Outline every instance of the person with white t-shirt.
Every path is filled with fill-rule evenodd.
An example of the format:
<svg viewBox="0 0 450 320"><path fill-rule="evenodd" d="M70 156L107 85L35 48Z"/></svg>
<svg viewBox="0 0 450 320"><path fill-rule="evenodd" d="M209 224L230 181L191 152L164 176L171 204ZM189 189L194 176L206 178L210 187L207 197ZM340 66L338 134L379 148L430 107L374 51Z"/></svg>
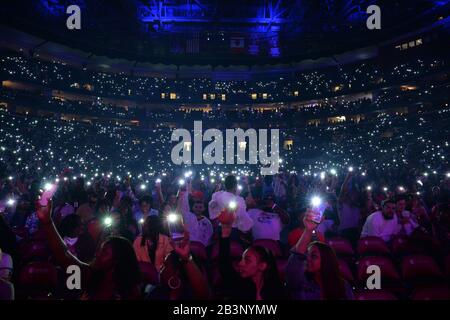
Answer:
<svg viewBox="0 0 450 320"><path fill-rule="evenodd" d="M283 226L289 224L290 219L288 214L282 209L275 204L274 199L274 195L272 193L264 195L263 204L261 208L257 208L251 209L247 212L253 221L252 234L254 240L263 239L270 239L276 241L280 241L280 233L282 230Z"/></svg>
<svg viewBox="0 0 450 320"><path fill-rule="evenodd" d="M230 209L234 211L236 215L236 219L232 226L243 232L247 232L251 229L253 225L253 221L246 211L246 205L245 200L241 197L237 195L237 180L235 176L231 175L226 177L225 182L225 191L219 191L214 193L211 200L208 205L209 209L209 215L211 220L217 219L223 210Z"/></svg>
<svg viewBox="0 0 450 320"><path fill-rule="evenodd" d="M205 205L203 201L198 199L193 200L189 204L189 197L187 191L181 191L179 197L179 206L183 216L184 223L189 233L189 240L202 243L206 247L209 245L213 234L213 228L210 220L204 215L205 209Z"/></svg>
<svg viewBox="0 0 450 320"><path fill-rule="evenodd" d="M361 237L371 236L375 236L381 238L387 242L391 240L393 236L399 234L402 230L402 226L399 222L398 218L396 214L396 205L395 201L391 199L388 199L382 202L382 211L377 211L373 213L368 216L364 225L361 233Z"/></svg>
<svg viewBox="0 0 450 320"><path fill-rule="evenodd" d="M419 226L418 222L414 219L413 215L408 211L406 209L406 199L407 198L402 195L401 195L396 198L396 214L398 218L399 222L403 227L403 232L407 235L411 235L414 230Z"/></svg>

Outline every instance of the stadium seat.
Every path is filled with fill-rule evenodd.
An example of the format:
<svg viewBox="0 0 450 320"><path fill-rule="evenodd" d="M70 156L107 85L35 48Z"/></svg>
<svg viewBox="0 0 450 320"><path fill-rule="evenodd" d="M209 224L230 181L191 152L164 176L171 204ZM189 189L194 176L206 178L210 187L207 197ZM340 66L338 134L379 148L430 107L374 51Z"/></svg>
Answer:
<svg viewBox="0 0 450 320"><path fill-rule="evenodd" d="M398 300L397 296L392 293L388 291L382 290L362 290L364 291L356 292L355 295L355 300Z"/></svg>
<svg viewBox="0 0 450 320"><path fill-rule="evenodd" d="M397 257L402 256L413 254L415 250L410 241L408 237L404 236L396 236L392 239L391 244L391 251L393 255Z"/></svg>
<svg viewBox="0 0 450 320"><path fill-rule="evenodd" d="M335 238L328 239L327 242L334 250L337 256L346 257L353 257L354 255L354 251L350 243L347 239L340 237L333 237Z"/></svg>
<svg viewBox="0 0 450 320"><path fill-rule="evenodd" d="M230 254L233 259L240 259L242 256L242 254L244 251L243 247L239 243L235 241L231 241L230 248ZM211 257L214 260L218 259L219 251L219 244L215 244L212 250Z"/></svg>
<svg viewBox="0 0 450 320"><path fill-rule="evenodd" d="M436 285L438 286L433 286L417 288L413 291L413 293L411 297L412 300L450 300L450 289L448 286L444 285Z"/></svg>
<svg viewBox="0 0 450 320"><path fill-rule="evenodd" d="M190 243L190 249L192 254L198 258L204 261L206 261L208 258L205 246L201 243L199 242L193 241L191 242Z"/></svg>
<svg viewBox="0 0 450 320"><path fill-rule="evenodd" d="M58 275L57 268L49 262L43 261L34 261L36 262L31 262L23 267L20 271L18 285L20 289L24 292L24 297L36 299L48 299L54 290L55 292L58 282Z"/></svg>
<svg viewBox="0 0 450 320"><path fill-rule="evenodd" d="M349 267L349 266L345 260L341 259L338 260L339 264L339 269L342 276L349 284L353 284L354 282L354 278L352 272Z"/></svg>
<svg viewBox="0 0 450 320"><path fill-rule="evenodd" d="M367 273L367 268L371 265L375 265L380 267L381 275L381 285L396 285L400 284L401 278L395 267L393 263L388 257L380 256L372 256L370 257L364 257L357 262L357 275L358 281L360 285L365 286L365 283L370 274Z"/></svg>
<svg viewBox="0 0 450 320"><path fill-rule="evenodd" d="M138 262L140 270L142 275L142 279L145 284L149 284L156 285L159 283L159 274L155 267L152 263L140 261L141 262Z"/></svg>
<svg viewBox="0 0 450 320"><path fill-rule="evenodd" d="M282 251L278 242L270 239L258 239L253 242L253 245L257 245L265 248L271 251L274 256L277 257L277 258L282 256Z"/></svg>
<svg viewBox="0 0 450 320"><path fill-rule="evenodd" d="M431 257L424 255L409 255L411 256L404 257L402 261L402 275L404 280L409 282L418 283L426 283L435 282L439 281L443 279L443 274L436 262Z"/></svg>
<svg viewBox="0 0 450 320"><path fill-rule="evenodd" d="M378 237L369 236L371 237L366 237L358 239L357 251L360 256L375 255L389 255L390 253L389 247L387 245L384 240Z"/></svg>

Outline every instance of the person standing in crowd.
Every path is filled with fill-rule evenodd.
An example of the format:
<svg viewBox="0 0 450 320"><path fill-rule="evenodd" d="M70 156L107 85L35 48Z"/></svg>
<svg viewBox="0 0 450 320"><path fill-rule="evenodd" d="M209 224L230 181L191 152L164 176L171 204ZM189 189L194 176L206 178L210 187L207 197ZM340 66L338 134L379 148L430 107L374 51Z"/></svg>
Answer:
<svg viewBox="0 0 450 320"><path fill-rule="evenodd" d="M351 287L342 277L340 273L338 261L334 250L327 244L320 242L311 242L314 232L319 224L312 221L310 217L312 213L307 212L303 221L305 229L302 235L296 244L292 249L285 272L287 290L292 300L344 300L353 299L353 293Z"/></svg>
<svg viewBox="0 0 450 320"><path fill-rule="evenodd" d="M52 220L51 215L51 201L47 206L43 207L37 204L37 215L45 232L54 257L56 261L61 267L66 268L71 265L75 265L79 266L81 270L82 292L81 299L88 300L121 300L140 299L141 297L139 286L140 284L140 271L134 250L130 242L124 238L120 237L111 237L104 241L97 250L94 260L88 264L80 261L67 249Z"/></svg>
<svg viewBox="0 0 450 320"><path fill-rule="evenodd" d="M206 247L209 245L213 234L213 228L210 220L204 215L205 211L205 203L201 198L197 197L191 197L189 200L189 195L187 191L180 191L179 198L179 207L182 214L184 222L189 233L189 237L191 242L200 242Z"/></svg>
<svg viewBox="0 0 450 320"><path fill-rule="evenodd" d="M399 223L398 216L396 213L396 202L392 199L388 199L383 201L381 206L382 210L381 211L377 211L368 216L364 225L361 233L361 237L371 236L375 236L381 238L387 242L391 240L393 236L399 234L402 230L402 225Z"/></svg>
<svg viewBox="0 0 450 320"><path fill-rule="evenodd" d="M208 300L211 296L211 294L206 275L196 262L190 251L190 242L186 232L184 239L177 241L171 241L171 245L174 250L166 256L163 265L160 270L159 275L160 281L158 285L152 287L146 294L146 299L151 300Z"/></svg>
<svg viewBox="0 0 450 320"><path fill-rule="evenodd" d="M139 232L138 222L134 219L132 211L132 200L129 196L125 196L120 199L119 206L113 211L118 214L115 216L117 225L115 227L119 229L120 234L129 239L132 243Z"/></svg>
<svg viewBox="0 0 450 320"><path fill-rule="evenodd" d="M221 232L219 246L219 270L223 278L224 290L224 294L226 298L248 300L278 300L286 297L285 291L280 279L275 259L271 251L260 246L254 245L250 246L243 254L238 266L238 272L233 268L230 252L230 237L236 217L235 213L225 210L219 215L219 220L221 224Z"/></svg>
<svg viewBox="0 0 450 320"><path fill-rule="evenodd" d="M151 215L146 218L142 228L142 235L138 236L134 241L133 246L138 261L147 262L152 263L158 272L161 268L165 258L173 249L170 243L169 237L163 234L161 218L157 216Z"/></svg>
<svg viewBox="0 0 450 320"><path fill-rule="evenodd" d="M284 226L288 225L290 221L289 215L275 203L274 194L268 191L263 197L260 207L251 209L247 212L253 221L252 234L254 240L261 239L270 239L276 241L280 241L280 234Z"/></svg>
<svg viewBox="0 0 450 320"><path fill-rule="evenodd" d="M342 236L346 237L352 244L356 244L357 239L358 239L360 222L361 218L360 204L359 199L360 201L359 193L356 189L355 186L351 186L353 173L349 171L342 185L340 193L338 199L338 209L339 221L340 223L338 229Z"/></svg>
<svg viewBox="0 0 450 320"><path fill-rule="evenodd" d="M303 208L299 210L298 219L298 227L295 228L289 232L288 237L288 244L290 248L294 247L305 231L305 227L303 221L305 217L306 211L307 213L307 208ZM320 228L317 228L313 234L313 241L318 241L325 242L325 237L323 233L318 230Z"/></svg>
<svg viewBox="0 0 450 320"><path fill-rule="evenodd" d="M14 286L12 282L13 269L14 265L13 264L13 260L11 256L5 252L2 251L1 244L0 247L0 300L14 300L15 296L14 295Z"/></svg>
<svg viewBox="0 0 450 320"><path fill-rule="evenodd" d="M141 219L145 220L148 216L155 215L159 215L158 211L152 208L152 205L153 201L151 197L152 196L144 196L139 199L138 206L134 211L133 215L135 220L139 222Z"/></svg>
<svg viewBox="0 0 450 320"><path fill-rule="evenodd" d="M93 192L89 192L87 196L88 201L80 205L76 211L76 214L80 216L82 223L85 224L95 217L95 212L97 204L98 199L97 195Z"/></svg>
<svg viewBox="0 0 450 320"><path fill-rule="evenodd" d="M402 229L404 233L408 236L412 234L414 230L418 227L418 223L417 222L409 211L406 210L406 196L402 195L400 195L396 197L396 214L399 222L402 226Z"/></svg>
<svg viewBox="0 0 450 320"><path fill-rule="evenodd" d="M217 219L223 210L226 209L231 205L235 206L235 210L236 218L233 224L233 228L236 228L242 232L246 232L250 230L253 224L253 220L249 216L247 213L245 200L241 197L237 195L237 181L236 176L230 175L225 178L225 191L218 191L213 194L210 202L209 203L209 211L210 219L213 220Z"/></svg>

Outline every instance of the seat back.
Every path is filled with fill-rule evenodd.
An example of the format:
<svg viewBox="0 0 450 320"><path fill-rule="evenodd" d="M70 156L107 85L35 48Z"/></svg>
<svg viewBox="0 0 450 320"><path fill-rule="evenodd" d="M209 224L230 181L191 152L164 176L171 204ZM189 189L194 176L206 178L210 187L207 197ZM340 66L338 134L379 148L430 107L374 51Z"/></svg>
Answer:
<svg viewBox="0 0 450 320"><path fill-rule="evenodd" d="M282 256L282 251L280 246L278 242L270 239L258 239L253 242L253 245L257 245L266 248L268 251L269 249L276 258L277 256L277 258Z"/></svg>
<svg viewBox="0 0 450 320"><path fill-rule="evenodd" d="M19 285L27 287L37 287L47 289L52 289L56 288L57 284L57 271L56 266L49 262L43 261L34 261L36 262L31 262L26 265L20 270L19 279Z"/></svg>
<svg viewBox="0 0 450 320"><path fill-rule="evenodd" d="M337 256L346 256L344 257L352 256L354 255L354 251L350 243L347 239L340 237L334 237L332 238L327 240L327 243L332 247L335 252Z"/></svg>
<svg viewBox="0 0 450 320"><path fill-rule="evenodd" d="M402 271L403 279L407 281L416 281L437 280L443 278L443 274L438 265L431 257L424 255L409 255L411 256L404 257L402 261Z"/></svg>
<svg viewBox="0 0 450 320"><path fill-rule="evenodd" d="M357 251L360 256L371 255L389 255L390 253L389 247L387 245L384 240L378 237L370 236L369 237L365 237L361 238L358 240Z"/></svg>
<svg viewBox="0 0 450 320"><path fill-rule="evenodd" d="M396 283L400 282L400 276L393 263L388 257L380 256L373 256L369 257L364 257L358 261L357 265L357 269L358 281L361 283L365 283L367 279L371 274L367 272L369 266L374 265L380 267L381 276L381 280L382 284L385 283Z"/></svg>

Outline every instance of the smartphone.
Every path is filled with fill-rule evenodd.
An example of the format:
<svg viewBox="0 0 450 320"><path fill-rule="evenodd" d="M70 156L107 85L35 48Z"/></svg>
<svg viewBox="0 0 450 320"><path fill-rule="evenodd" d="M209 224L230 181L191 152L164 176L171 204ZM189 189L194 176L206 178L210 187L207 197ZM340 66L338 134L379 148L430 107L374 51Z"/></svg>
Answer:
<svg viewBox="0 0 450 320"><path fill-rule="evenodd" d="M184 228L183 219L181 215L177 213L169 213L167 217L169 234L172 240L177 241L182 240L184 237Z"/></svg>
<svg viewBox="0 0 450 320"><path fill-rule="evenodd" d="M45 207L46 206L47 206L49 201L53 196L55 193L57 189L57 185L55 184L51 184L45 188L45 190L41 196L39 202L40 205Z"/></svg>
<svg viewBox="0 0 450 320"><path fill-rule="evenodd" d="M323 215L328 206L327 203L317 196L316 196L311 199L311 201L310 205L313 215L312 213L311 220L319 225L322 221Z"/></svg>

